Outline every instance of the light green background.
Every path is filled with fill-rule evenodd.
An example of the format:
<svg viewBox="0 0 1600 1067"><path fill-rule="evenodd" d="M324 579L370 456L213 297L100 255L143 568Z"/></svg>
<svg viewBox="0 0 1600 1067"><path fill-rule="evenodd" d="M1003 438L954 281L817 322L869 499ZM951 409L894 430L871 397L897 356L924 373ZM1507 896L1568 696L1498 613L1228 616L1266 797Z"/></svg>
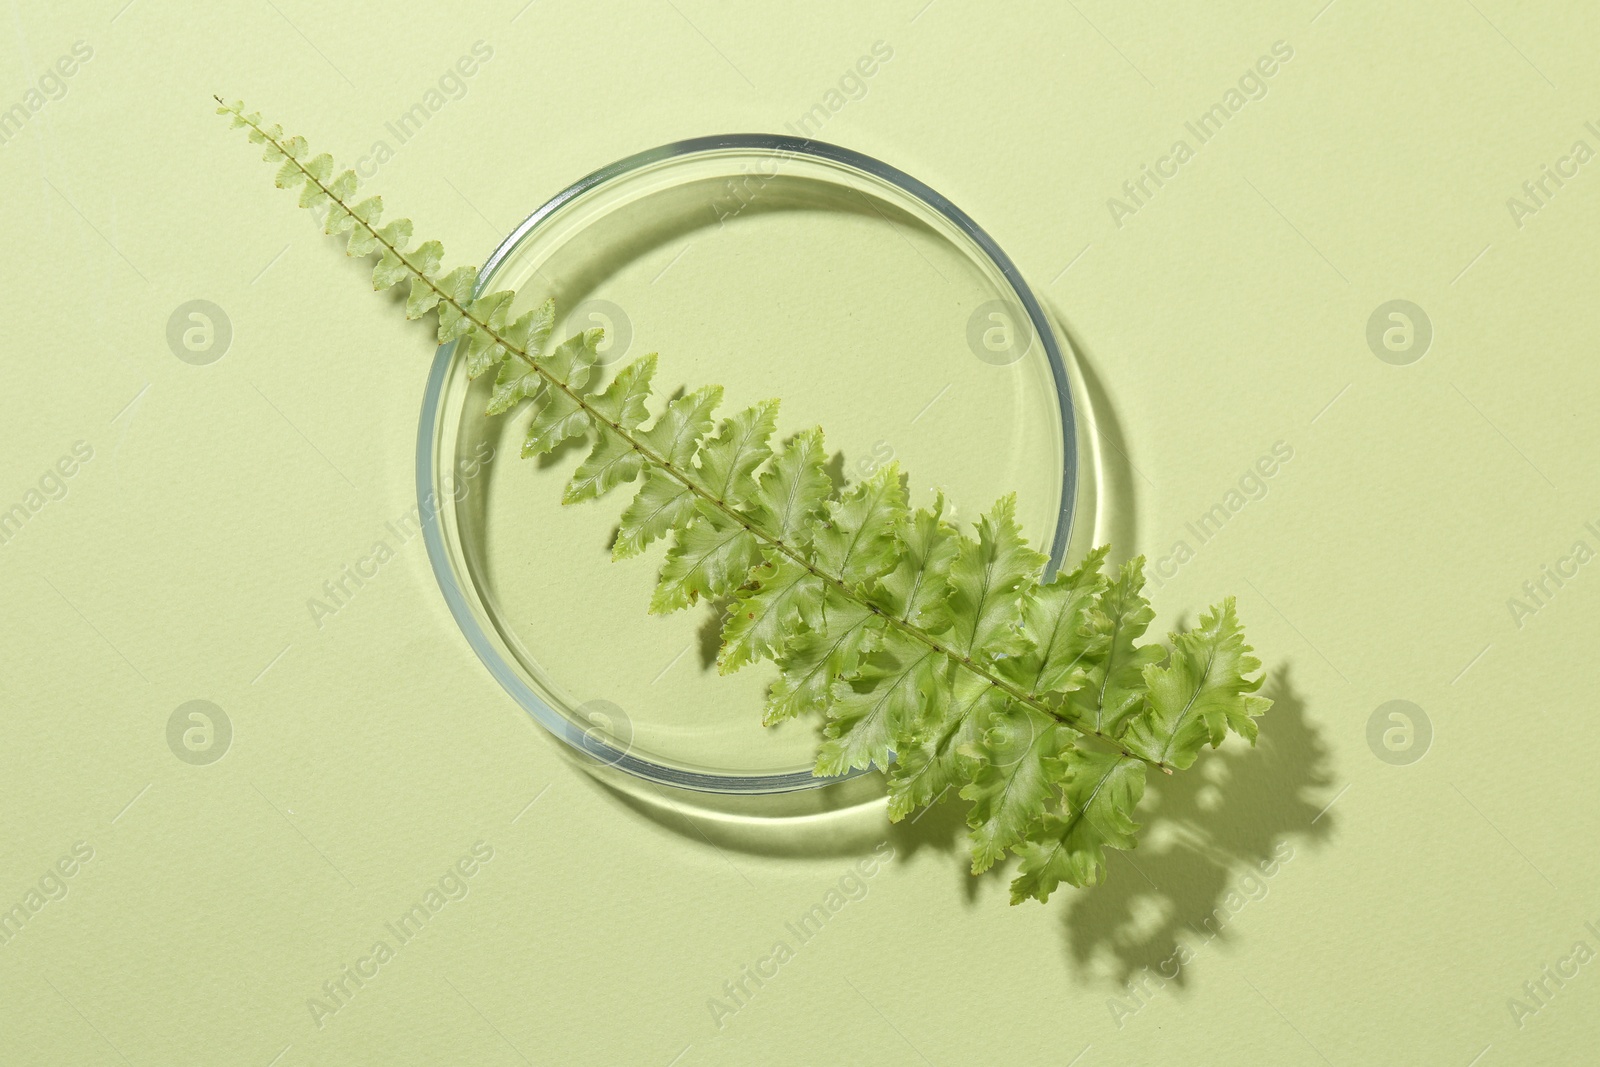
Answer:
<svg viewBox="0 0 1600 1067"><path fill-rule="evenodd" d="M0 952L0 1061L7 1064L748 1063L1583 1063L1595 1057L1600 966L1592 961L1518 1025L1507 1003L1600 925L1591 668L1599 579L1585 568L1519 628L1506 602L1600 520L1594 427L1596 162L1518 226L1506 201L1600 124L1600 17L1548 2L1243 2L1142 15L1112 2L748 5L690 0L341 9L294 0L217 6L113 0L17 10L7 22L2 107L81 39L95 54L0 152L8 329L0 508L16 503L79 440L94 456L1 550L1 906L10 907L80 840L95 854ZM323 630L308 624L304 600L412 503L412 437L430 346L363 286L209 106L213 90L239 96L350 161L480 38L495 57L382 171L374 186L450 249L477 255L565 183L614 158L681 136L794 122L879 39L895 56L821 135L889 160L943 191L987 226L1064 318L1109 404L1132 492L1125 550L1160 556L1278 440L1294 458L1158 591L1162 622L1235 591L1278 698L1256 752L1224 751L1149 798L1146 840L1100 890L1011 909L1003 877L968 879L951 806L888 834L879 806L781 820L623 796L580 770L500 691L457 634L416 541ZM494 858L321 1029L305 1003L480 840ZM1116 226L1106 203L1278 41L1294 56L1145 206ZM720 1029L707 1005L884 840L896 857ZM172 710L195 698L217 702L234 724L230 751L209 767L180 763L165 741ZM220 363L190 367L167 350L168 315L194 297L224 307L235 335ZM1425 308L1436 335L1421 362L1393 367L1367 348L1368 316L1395 297ZM1368 716L1394 698L1419 704L1435 733L1421 762L1394 767L1368 748ZM1114 1013L1107 1001L1181 943L1195 947L1181 978ZM1196 929L1220 907L1225 933L1206 945Z"/></svg>

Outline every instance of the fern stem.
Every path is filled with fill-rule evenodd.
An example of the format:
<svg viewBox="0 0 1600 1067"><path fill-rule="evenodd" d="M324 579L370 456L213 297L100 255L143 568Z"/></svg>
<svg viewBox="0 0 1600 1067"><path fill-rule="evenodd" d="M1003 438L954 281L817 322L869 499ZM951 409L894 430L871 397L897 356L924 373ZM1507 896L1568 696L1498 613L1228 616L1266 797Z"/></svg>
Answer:
<svg viewBox="0 0 1600 1067"><path fill-rule="evenodd" d="M935 636L909 622L886 613L841 578L822 571L797 550L750 522L748 518L696 484L683 472L613 420L602 416L583 395L558 379L523 348L507 342L501 333L471 314L469 307L439 288L431 278L413 266L403 253L381 235L379 228L354 214L351 206L284 149L283 144L246 115L238 116L278 150L311 182L403 265L408 273L428 286L439 298L440 304L447 303L477 328L566 395L598 425L610 430L635 452L767 546L794 561L824 583L871 611L889 626L922 643L1016 701L1054 719L1078 734L1106 743L1126 758L1140 761L1170 775L1173 767L1129 751L1115 738L1100 731L1078 717L1066 714L939 641ZM219 95L214 97L220 105L226 106Z"/></svg>

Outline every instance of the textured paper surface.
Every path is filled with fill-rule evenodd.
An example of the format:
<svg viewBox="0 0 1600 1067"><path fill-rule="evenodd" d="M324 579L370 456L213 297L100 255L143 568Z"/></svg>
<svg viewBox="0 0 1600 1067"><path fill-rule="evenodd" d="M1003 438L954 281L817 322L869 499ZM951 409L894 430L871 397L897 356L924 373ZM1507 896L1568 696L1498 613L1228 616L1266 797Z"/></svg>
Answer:
<svg viewBox="0 0 1600 1067"><path fill-rule="evenodd" d="M0 183L9 311L0 508L23 507L0 549L4 812L0 907L24 909L0 950L0 1062L22 1064L769 1063L1579 1063L1592 1058L1600 996L1592 655L1600 581L1594 366L1600 21L1567 5L1244 2L1152 14L1109 3L722 5L698 1L335 8L293 0L208 6L116 1L18 9L5 32ZM1150 796L1140 850L1113 859L1108 886L1008 908L1003 877L968 878L950 805L890 833L879 805L805 815L683 807L597 785L505 697L458 636L415 539L319 629L305 603L412 506L413 433L430 346L333 251L241 137L211 113L211 92L242 97L344 161L378 168L371 185L455 254L478 257L546 196L607 161L683 136L795 125L892 162L944 192L992 232L1065 321L1110 409L1108 459L1125 483L1118 551L1151 556L1163 625L1235 592L1277 698L1256 752L1226 748ZM232 329L226 355L204 366L176 358L167 323L191 299L215 303ZM203 764L168 722L195 699L227 715ZM428 116L403 144L387 128L420 102ZM850 74L879 40L893 51L869 79ZM415 904L427 921L395 932Z"/></svg>

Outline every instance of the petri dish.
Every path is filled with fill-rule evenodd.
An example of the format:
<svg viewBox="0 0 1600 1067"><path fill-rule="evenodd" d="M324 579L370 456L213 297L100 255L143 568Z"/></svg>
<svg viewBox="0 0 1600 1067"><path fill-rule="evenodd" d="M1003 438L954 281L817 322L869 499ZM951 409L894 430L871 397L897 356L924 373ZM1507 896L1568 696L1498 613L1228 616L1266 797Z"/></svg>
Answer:
<svg viewBox="0 0 1600 1067"><path fill-rule="evenodd" d="M1091 451L1071 350L1009 258L971 218L925 184L869 156L825 143L765 134L734 134L676 142L623 159L579 181L535 211L505 239L480 271L479 292L517 290L513 316L553 295L559 311L555 339L602 326L602 375L647 352L659 352L654 411L676 390L723 384L722 417L763 399L781 398L778 439L817 425L825 431L835 481L848 484L895 460L906 473L914 507L944 491L964 524L1013 491L1025 532L1058 565L1090 530ZM484 416L491 375L470 382L454 343L439 348L427 384L418 434L417 487L430 559L449 608L474 651L514 701L551 733L595 761L662 785L720 793L776 793L826 785L809 771L821 724L802 720L763 728L760 713L775 667L761 662L724 677L714 666L722 606L708 603L665 617L646 613L664 544L625 562L609 558L618 518L637 482L589 504L562 507L561 488L588 448L576 443L540 460L518 458L528 411Z"/></svg>

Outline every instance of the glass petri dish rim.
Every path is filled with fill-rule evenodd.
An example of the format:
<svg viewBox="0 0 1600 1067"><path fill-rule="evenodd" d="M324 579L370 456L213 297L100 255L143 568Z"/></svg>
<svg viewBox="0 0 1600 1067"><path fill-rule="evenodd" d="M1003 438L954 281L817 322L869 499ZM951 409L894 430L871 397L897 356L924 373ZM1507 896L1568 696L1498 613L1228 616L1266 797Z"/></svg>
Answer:
<svg viewBox="0 0 1600 1067"><path fill-rule="evenodd" d="M973 242L1007 281L1027 317L1049 364L1061 420L1064 463L1060 510L1049 554L1049 573L1063 563L1075 517L1078 471L1075 407L1060 340L1034 293L1010 258L986 231L956 205L922 181L869 155L827 142L765 133L732 133L698 137L672 142L625 157L585 176L535 210L505 238L480 268L473 297L481 296L499 264L539 225L567 204L602 185L652 165L678 158L741 150L807 157L852 169L898 189L933 210ZM438 347L427 382L419 422L416 452L416 487L424 539L434 574L453 617L477 656L508 694L547 731L600 764L658 784L695 791L728 794L771 794L819 788L867 773L859 769L837 777L817 777L805 771L744 775L721 774L667 766L615 747L552 708L497 650L473 607L451 562L440 515L444 505L433 484L439 461L441 397L454 360L456 341Z"/></svg>

